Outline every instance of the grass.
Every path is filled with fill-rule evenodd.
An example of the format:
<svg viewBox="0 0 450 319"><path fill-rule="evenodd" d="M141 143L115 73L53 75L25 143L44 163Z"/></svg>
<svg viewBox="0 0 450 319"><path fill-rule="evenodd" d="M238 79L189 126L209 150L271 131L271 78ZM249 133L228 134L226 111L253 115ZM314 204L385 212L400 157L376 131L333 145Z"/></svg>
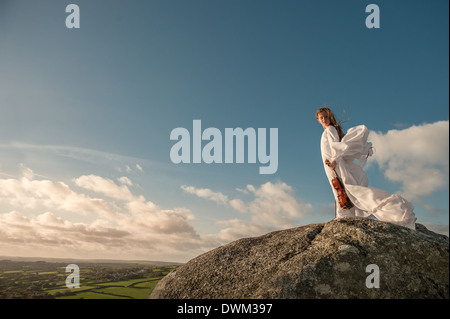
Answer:
<svg viewBox="0 0 450 319"><path fill-rule="evenodd" d="M112 299L147 299L161 278L150 278L146 279L136 279L113 282L93 284L89 282L87 286L81 286L80 288L68 289L55 289L47 292L54 294L58 292L63 293L69 291L75 294L72 295L55 297L58 299Z"/></svg>
<svg viewBox="0 0 450 319"><path fill-rule="evenodd" d="M88 291L86 292L81 292L71 296L67 296L58 298L56 299L129 299L131 298L114 295L110 295L99 293L94 292L96 291Z"/></svg>
<svg viewBox="0 0 450 319"><path fill-rule="evenodd" d="M119 264L111 263L103 265L99 264L80 264L80 288L66 288L67 273L61 263L45 262L38 263L4 260L0 260L0 299L19 298L46 298L53 297L57 299L147 299L159 281L178 266L158 266L135 264Z"/></svg>

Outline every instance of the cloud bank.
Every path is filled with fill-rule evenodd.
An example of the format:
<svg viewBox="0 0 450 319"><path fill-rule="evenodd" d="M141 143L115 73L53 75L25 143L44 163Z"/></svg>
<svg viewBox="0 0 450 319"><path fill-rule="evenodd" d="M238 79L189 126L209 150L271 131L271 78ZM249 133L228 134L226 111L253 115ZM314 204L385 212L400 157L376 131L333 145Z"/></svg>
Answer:
<svg viewBox="0 0 450 319"><path fill-rule="evenodd" d="M22 167L22 176L18 178L0 178L0 254L7 255L84 258L141 259L161 259L169 261L185 261L208 250L241 237L259 235L275 229L295 226L295 220L311 209L311 205L297 203L290 186L282 182L274 183L268 182L258 187L247 185L244 193L252 199L245 201L237 198L231 199L220 192L188 186L181 186L183 191L230 208L245 214L249 218L224 220L216 222L223 229L213 234L199 234L192 225L195 218L193 213L187 208L164 209L141 195L134 194L133 183L128 177L122 176L114 180L95 175L83 175L72 179L70 183L38 178L30 168Z"/></svg>
<svg viewBox="0 0 450 319"><path fill-rule="evenodd" d="M225 242L247 236L253 236L263 234L276 229L280 229L292 227L299 225L299 219L312 211L312 205L309 203L299 203L293 193L292 187L282 182L267 182L258 187L251 185L247 185L245 189L236 189L240 192L252 196L252 199L245 201L239 198L230 199L225 195L207 188L197 188L193 186L180 186L184 191L197 196L229 207L242 213L247 214L248 219L238 219L222 220L217 222L220 226L225 227L217 234L208 236L208 240L213 240L217 242Z"/></svg>
<svg viewBox="0 0 450 319"><path fill-rule="evenodd" d="M83 258L148 259L152 256L159 256L168 260L178 261L205 249L205 244L190 223L194 218L190 211L184 208L164 209L140 196L134 195L128 187L133 183L126 177L119 178L119 185L112 180L93 175L80 176L72 181L83 191L76 191L66 183L47 180L35 180L30 169L19 179L0 179L0 204L14 209L5 213L0 213L0 251L5 255L37 255L53 257L63 256ZM84 191L88 191L96 196L87 195Z"/></svg>

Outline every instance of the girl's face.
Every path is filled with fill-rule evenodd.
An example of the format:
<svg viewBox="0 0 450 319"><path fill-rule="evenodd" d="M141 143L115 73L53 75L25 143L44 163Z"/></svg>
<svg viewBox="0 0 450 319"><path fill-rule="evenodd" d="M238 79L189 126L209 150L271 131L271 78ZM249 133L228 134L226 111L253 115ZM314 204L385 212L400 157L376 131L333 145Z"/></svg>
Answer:
<svg viewBox="0 0 450 319"><path fill-rule="evenodd" d="M328 126L330 125L330 120L328 114L325 112L320 112L317 118L318 122L322 125L324 129Z"/></svg>

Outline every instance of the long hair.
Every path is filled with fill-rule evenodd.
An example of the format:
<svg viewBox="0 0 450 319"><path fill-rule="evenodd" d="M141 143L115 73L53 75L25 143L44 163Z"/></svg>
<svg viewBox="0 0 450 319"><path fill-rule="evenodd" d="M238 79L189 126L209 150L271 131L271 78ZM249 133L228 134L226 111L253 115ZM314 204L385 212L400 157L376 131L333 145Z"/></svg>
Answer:
<svg viewBox="0 0 450 319"><path fill-rule="evenodd" d="M325 112L328 116L330 120L331 125L332 125L336 128L340 141L345 135L345 134L340 124L340 122L336 121L335 117L331 110L327 107L321 107L316 111L316 115L315 116L317 120L320 113Z"/></svg>

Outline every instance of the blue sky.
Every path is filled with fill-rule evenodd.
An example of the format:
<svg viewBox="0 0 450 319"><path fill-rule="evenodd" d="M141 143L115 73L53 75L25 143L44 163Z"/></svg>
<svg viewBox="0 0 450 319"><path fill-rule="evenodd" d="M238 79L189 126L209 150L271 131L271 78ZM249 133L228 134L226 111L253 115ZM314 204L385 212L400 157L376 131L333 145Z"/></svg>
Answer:
<svg viewBox="0 0 450 319"><path fill-rule="evenodd" d="M367 168L370 185L403 195L414 203L418 222L448 233L448 122L449 118L448 69L448 0L389 1L272 1L136 1L21 1L1 0L0 5L0 169L0 221L4 226L0 238L0 255L43 255L55 257L86 257L157 259L184 261L218 245L241 237L257 235L271 230L330 220L334 217L332 195L320 158L320 138L323 128L315 121L314 114L319 106L329 105L337 116L345 120L344 129L364 123L371 131L376 151ZM224 132L225 128L278 128L278 171L271 175L259 175L259 164L173 164L168 156L173 143L168 137L174 128L183 127L191 131L194 119L201 119L203 128L214 127ZM367 29L365 7L371 2L379 5L381 29ZM80 7L80 29L67 29L65 7L74 2ZM25 224L28 236L22 235Z"/></svg>

